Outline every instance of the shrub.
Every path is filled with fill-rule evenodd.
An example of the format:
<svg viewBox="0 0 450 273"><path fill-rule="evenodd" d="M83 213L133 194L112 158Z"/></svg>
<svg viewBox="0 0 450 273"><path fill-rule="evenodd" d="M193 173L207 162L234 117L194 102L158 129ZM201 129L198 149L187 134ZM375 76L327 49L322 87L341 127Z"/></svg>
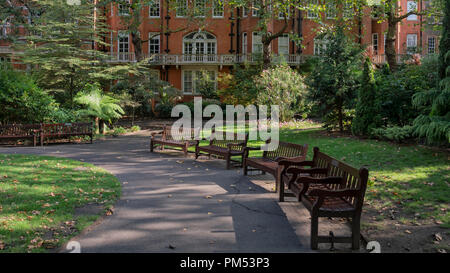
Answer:
<svg viewBox="0 0 450 273"><path fill-rule="evenodd" d="M413 134L414 130L413 126L411 126L407 125L402 127L396 126L385 128L375 128L371 130L371 136L372 136L379 139L386 140L394 141L399 143L405 141L405 140L413 138Z"/></svg>
<svg viewBox="0 0 450 273"><path fill-rule="evenodd" d="M141 130L140 126L136 125L135 125L131 127L129 131L132 132L136 132Z"/></svg>
<svg viewBox="0 0 450 273"><path fill-rule="evenodd" d="M120 126L119 127L115 127L113 130L112 135L115 136L121 135L126 133L126 129Z"/></svg>
<svg viewBox="0 0 450 273"><path fill-rule="evenodd" d="M358 91L358 95L356 109L355 117L352 124L352 130L353 134L358 135L366 135L374 128L376 128L382 125L379 106L377 103L376 85L375 82L374 73L372 65L373 65L369 57L367 57L364 66L364 70L362 78L361 85Z"/></svg>
<svg viewBox="0 0 450 273"><path fill-rule="evenodd" d="M256 78L255 82L258 89L257 102L260 105L278 105L280 110L280 120L283 121L291 120L296 113L304 111L306 87L304 83L304 78L298 73L285 64L284 64L262 71L261 75Z"/></svg>
<svg viewBox="0 0 450 273"><path fill-rule="evenodd" d="M21 123L37 123L44 122L52 113L58 107L53 98L44 91L38 87L32 78L23 72L14 70L10 67L5 65L0 65L0 103L1 107L0 116L0 122L5 123L10 123L14 122Z"/></svg>
<svg viewBox="0 0 450 273"><path fill-rule="evenodd" d="M212 71L203 70L200 72L201 76L196 80L196 85L197 91L204 97L202 98L211 99L219 99L218 93L216 88L215 73L216 72Z"/></svg>

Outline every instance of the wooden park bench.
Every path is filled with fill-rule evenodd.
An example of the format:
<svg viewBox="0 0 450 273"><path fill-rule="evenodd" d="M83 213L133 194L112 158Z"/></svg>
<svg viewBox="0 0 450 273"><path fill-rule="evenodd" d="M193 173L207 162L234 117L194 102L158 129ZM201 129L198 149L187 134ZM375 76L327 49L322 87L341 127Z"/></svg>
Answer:
<svg viewBox="0 0 450 273"><path fill-rule="evenodd" d="M39 133L41 126L40 124L13 124L9 125L4 125L0 126L0 140L13 140L32 139L33 141L33 146L36 146Z"/></svg>
<svg viewBox="0 0 450 273"><path fill-rule="evenodd" d="M90 143L93 143L93 128L92 123L60 123L58 124L42 124L40 133L40 137L41 147L47 140L47 144L50 139L69 138L75 136L90 136Z"/></svg>
<svg viewBox="0 0 450 273"><path fill-rule="evenodd" d="M244 169L244 175L247 175L249 171L260 170L264 174L267 172L274 176L276 183L276 190L279 194L279 196L281 202L284 195L284 184L279 183L281 180L287 178L281 176L284 166L289 165L290 161L300 162L305 160L308 148L307 144L302 145L279 141L278 148L272 151L263 151L262 157L249 157L249 151L261 150L261 147L246 147L245 149L243 165ZM266 143L266 144L270 143L270 138ZM283 188L279 187L283 184ZM283 162L287 160L289 162ZM249 169L250 167L254 169Z"/></svg>
<svg viewBox="0 0 450 273"><path fill-rule="evenodd" d="M175 130L175 136L172 131L172 127L164 125L163 130L156 132L152 132L150 140L150 152L154 152L155 145L160 145L161 150L164 150L165 146L182 148L185 156L189 155L188 154L188 147L197 145L197 141L196 139L200 132L200 129L190 128L190 133L188 137L184 135L181 127L179 131Z"/></svg>
<svg viewBox="0 0 450 273"><path fill-rule="evenodd" d="M214 155L222 157L226 160L226 168L230 170L231 162L238 162L241 167L242 165L242 161L244 156L244 152L247 144L248 138L248 133L244 134L238 134L234 133L232 139L227 139L225 132L218 131L218 132L213 131L209 138L204 138L201 140L209 140L209 144L205 146L200 146L200 141L197 141L195 153L195 157L197 160L201 153L205 153L210 156ZM236 156L240 156L242 160L238 161L231 158Z"/></svg>
<svg viewBox="0 0 450 273"><path fill-rule="evenodd" d="M352 243L352 249L359 249L360 239L360 220L368 178L368 168L356 169L319 151L319 148L315 147L313 161L294 162L290 163L296 168L290 167L284 171L293 175L288 182L288 188L293 192L309 211L311 215L311 249L318 249L318 243ZM319 217L328 217L351 218L352 222L351 225L352 233L351 237L335 237L331 231L329 236L318 236L318 221ZM311 168L297 168L308 166Z"/></svg>

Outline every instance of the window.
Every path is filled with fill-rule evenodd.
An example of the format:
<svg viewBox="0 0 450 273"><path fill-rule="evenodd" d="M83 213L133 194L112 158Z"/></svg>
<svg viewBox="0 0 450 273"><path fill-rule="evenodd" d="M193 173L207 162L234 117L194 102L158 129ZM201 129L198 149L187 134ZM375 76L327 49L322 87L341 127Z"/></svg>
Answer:
<svg viewBox="0 0 450 273"><path fill-rule="evenodd" d="M217 78L216 71L214 70L183 70L182 72L183 82L182 80L183 85L182 88L184 93L187 94L198 94L199 92L198 88L200 87L200 80L202 79L209 78L211 82L210 81L211 86L215 89L217 88Z"/></svg>
<svg viewBox="0 0 450 273"><path fill-rule="evenodd" d="M327 19L335 19L337 16L337 11L336 4L332 2L328 2L326 5L326 11L327 9L326 15Z"/></svg>
<svg viewBox="0 0 450 273"><path fill-rule="evenodd" d="M224 15L224 5L223 0L214 0L213 5L213 17L223 17Z"/></svg>
<svg viewBox="0 0 450 273"><path fill-rule="evenodd" d="M260 1L253 1L252 4L252 16L255 17L259 17L260 15L259 11L260 11L261 6L259 2Z"/></svg>
<svg viewBox="0 0 450 273"><path fill-rule="evenodd" d="M407 1L407 13L409 12L416 11L417 9L417 3L414 1ZM407 18L408 21L416 21L418 16L414 14L413 15L409 15Z"/></svg>
<svg viewBox="0 0 450 273"><path fill-rule="evenodd" d="M307 18L313 19L318 17L318 13L315 10L317 9L318 1L319 0L310 0L308 6Z"/></svg>
<svg viewBox="0 0 450 273"><path fill-rule="evenodd" d="M154 18L159 18L160 16L160 0L154 0L149 6L149 17Z"/></svg>
<svg viewBox="0 0 450 273"><path fill-rule="evenodd" d="M114 16L114 3L111 3L111 17Z"/></svg>
<svg viewBox="0 0 450 273"><path fill-rule="evenodd" d="M159 33L149 33L149 54L159 54L160 52L160 37Z"/></svg>
<svg viewBox="0 0 450 273"><path fill-rule="evenodd" d="M408 34L407 37L407 51L408 53L412 53L416 51L417 47L417 34Z"/></svg>
<svg viewBox="0 0 450 273"><path fill-rule="evenodd" d="M378 54L378 33L373 33L372 36L372 43L373 49L375 54Z"/></svg>
<svg viewBox="0 0 450 273"><path fill-rule="evenodd" d="M129 5L125 4L119 4L118 7L119 10L118 13L119 16L125 16L129 15ZM130 1L129 0L126 2L130 3Z"/></svg>
<svg viewBox="0 0 450 273"><path fill-rule="evenodd" d="M436 38L434 37L429 37L428 40L428 54L435 54L436 52Z"/></svg>
<svg viewBox="0 0 450 273"><path fill-rule="evenodd" d="M245 5L242 9L242 15L243 17L247 17L249 13L249 8L246 6Z"/></svg>
<svg viewBox="0 0 450 273"><path fill-rule="evenodd" d="M384 49L386 52L386 41L387 35L386 34L382 35L384 36Z"/></svg>
<svg viewBox="0 0 450 273"><path fill-rule="evenodd" d="M247 54L248 50L248 38L247 33L243 33L242 40L242 54Z"/></svg>
<svg viewBox="0 0 450 273"><path fill-rule="evenodd" d="M262 39L261 35L256 32L253 32L252 39L252 53L263 53L263 50Z"/></svg>
<svg viewBox="0 0 450 273"><path fill-rule="evenodd" d="M179 17L183 17L187 15L187 12L188 4L187 0L177 0L176 5L176 16Z"/></svg>
<svg viewBox="0 0 450 273"><path fill-rule="evenodd" d="M123 61L128 60L129 60L129 53L128 55L129 49L129 34L121 31L118 35L118 59Z"/></svg>
<svg viewBox="0 0 450 273"><path fill-rule="evenodd" d="M9 63L11 62L11 58L7 56L0 56L0 64L3 63Z"/></svg>
<svg viewBox="0 0 450 273"><path fill-rule="evenodd" d="M328 41L326 39L322 38L322 39L317 38L315 39L314 40L314 55L321 55L325 52Z"/></svg>
<svg viewBox="0 0 450 273"><path fill-rule="evenodd" d="M353 4L350 2L345 2L343 8L343 17L347 19L348 19L352 17L354 13Z"/></svg>
<svg viewBox="0 0 450 273"><path fill-rule="evenodd" d="M282 36L278 37L278 54L281 55L285 55L285 56L289 55L289 35L287 34L283 34Z"/></svg>
<svg viewBox="0 0 450 273"><path fill-rule="evenodd" d="M206 13L206 0L195 0L195 4L194 15L197 17L205 17Z"/></svg>
<svg viewBox="0 0 450 273"><path fill-rule="evenodd" d="M183 55L184 60L190 62L194 61L199 63L208 62L214 62L217 57L216 53L217 41L214 35L206 32L195 32L185 36L183 39Z"/></svg>

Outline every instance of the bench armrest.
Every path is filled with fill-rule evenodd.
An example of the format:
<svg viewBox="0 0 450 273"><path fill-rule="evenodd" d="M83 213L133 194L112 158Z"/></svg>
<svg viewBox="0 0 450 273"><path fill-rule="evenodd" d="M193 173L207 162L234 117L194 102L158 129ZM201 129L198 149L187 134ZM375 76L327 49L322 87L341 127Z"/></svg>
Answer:
<svg viewBox="0 0 450 273"><path fill-rule="evenodd" d="M328 197L355 197L359 196L360 192L359 190L352 190L348 189L338 190L332 190L316 189L312 189L308 194L309 196Z"/></svg>
<svg viewBox="0 0 450 273"><path fill-rule="evenodd" d="M297 179L296 183L309 184L342 184L343 181L342 177L333 177L315 178L307 176L301 176Z"/></svg>
<svg viewBox="0 0 450 273"><path fill-rule="evenodd" d="M286 172L292 174L327 174L328 170L325 168L312 168L308 169L292 168L288 168Z"/></svg>
<svg viewBox="0 0 450 273"><path fill-rule="evenodd" d="M154 137L156 135L163 134L164 131L162 130L160 131L158 131L151 133L151 137Z"/></svg>
<svg viewBox="0 0 450 273"><path fill-rule="evenodd" d="M313 161L310 161L300 160L296 158L292 159L283 159L279 161L278 162L279 165L288 166L312 166L310 167L314 166L314 165ZM302 158L304 159L303 155ZM300 158L299 156L298 158Z"/></svg>

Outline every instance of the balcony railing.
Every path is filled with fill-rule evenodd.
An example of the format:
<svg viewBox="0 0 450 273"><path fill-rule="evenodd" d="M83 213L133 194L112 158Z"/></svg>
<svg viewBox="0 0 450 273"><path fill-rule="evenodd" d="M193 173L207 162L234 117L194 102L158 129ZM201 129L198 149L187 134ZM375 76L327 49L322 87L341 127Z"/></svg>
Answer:
<svg viewBox="0 0 450 273"><path fill-rule="evenodd" d="M396 54L396 60L398 64L404 63L406 61L414 59L412 54ZM382 64L387 63L387 58L385 54L381 54L383 55L376 55L372 57L372 61L377 64ZM421 55L419 54L420 58L425 57L425 55Z"/></svg>
<svg viewBox="0 0 450 273"><path fill-rule="evenodd" d="M143 58L148 60L149 64L160 65L175 65L198 64L230 65L237 63L254 62L261 60L261 54L239 54L235 55L227 54L161 54L145 55L144 53ZM295 65L303 63L305 60L305 56L295 54L291 55L272 55L272 62L279 63L283 61L291 65ZM111 53L109 61L112 62L136 62L135 53L129 52L131 53Z"/></svg>
<svg viewBox="0 0 450 273"><path fill-rule="evenodd" d="M11 47L9 46L0 46L0 53L6 54L10 54L14 52L13 51Z"/></svg>

